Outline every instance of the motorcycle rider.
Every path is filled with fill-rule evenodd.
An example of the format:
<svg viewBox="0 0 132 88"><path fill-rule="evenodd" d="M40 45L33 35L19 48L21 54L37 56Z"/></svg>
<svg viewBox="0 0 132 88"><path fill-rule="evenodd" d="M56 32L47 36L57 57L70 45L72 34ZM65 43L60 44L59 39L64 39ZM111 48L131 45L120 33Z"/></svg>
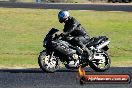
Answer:
<svg viewBox="0 0 132 88"><path fill-rule="evenodd" d="M69 34L73 37L74 37L71 41L72 44L76 44L80 46L78 47L80 47L85 51L87 51L89 57L91 55L90 52L91 51L87 49L84 44L85 43L89 40L90 37L88 35L85 30L78 21L74 18L70 16L69 12L65 10L61 10L58 14L58 18L60 23L64 23L65 25L64 24L63 34L64 36L68 36Z"/></svg>

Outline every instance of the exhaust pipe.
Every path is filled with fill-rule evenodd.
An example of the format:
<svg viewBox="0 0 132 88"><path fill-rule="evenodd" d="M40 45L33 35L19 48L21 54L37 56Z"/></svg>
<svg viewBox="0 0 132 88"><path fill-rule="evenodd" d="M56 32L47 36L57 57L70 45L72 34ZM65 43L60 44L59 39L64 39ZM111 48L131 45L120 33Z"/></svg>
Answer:
<svg viewBox="0 0 132 88"><path fill-rule="evenodd" d="M106 41L101 44L102 45L97 46L97 49L101 49L110 43L110 41Z"/></svg>

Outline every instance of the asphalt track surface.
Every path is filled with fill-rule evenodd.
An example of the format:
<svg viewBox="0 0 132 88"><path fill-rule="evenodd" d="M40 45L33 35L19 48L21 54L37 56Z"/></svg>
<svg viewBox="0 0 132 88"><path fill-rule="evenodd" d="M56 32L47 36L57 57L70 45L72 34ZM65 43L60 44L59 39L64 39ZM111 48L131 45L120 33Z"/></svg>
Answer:
<svg viewBox="0 0 132 88"><path fill-rule="evenodd" d="M16 8L29 8L44 9L58 9L73 10L89 10L104 11L123 11L132 12L132 4L61 4L57 3L47 4L49 3L45 4L40 4L28 3L24 3L16 2L18 3L6 2L0 2L0 7Z"/></svg>
<svg viewBox="0 0 132 88"><path fill-rule="evenodd" d="M55 73L45 73L40 69L1 69L0 72L0 88L132 88L132 82L131 82L127 84L93 84L95 83L90 84L86 84L82 85L80 84L78 79L77 78L77 72L75 69L74 71L68 70L62 69L64 70L60 70ZM87 74L129 74L131 77L132 80L132 67L111 67L110 69L105 72L96 72L94 71L90 68L87 69Z"/></svg>

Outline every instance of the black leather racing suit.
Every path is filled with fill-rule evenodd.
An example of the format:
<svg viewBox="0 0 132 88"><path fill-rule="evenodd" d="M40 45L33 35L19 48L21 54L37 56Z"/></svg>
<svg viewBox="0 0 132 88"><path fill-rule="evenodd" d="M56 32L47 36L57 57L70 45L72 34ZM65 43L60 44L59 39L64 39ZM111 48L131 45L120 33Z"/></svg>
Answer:
<svg viewBox="0 0 132 88"><path fill-rule="evenodd" d="M71 41L70 39L70 43L75 45L75 44L81 47L82 48L84 48L84 44L89 40L89 36L87 34L85 30L81 25L75 18L71 17L70 16L66 22L65 21L64 30L63 28L64 35L69 35L69 34L74 37Z"/></svg>

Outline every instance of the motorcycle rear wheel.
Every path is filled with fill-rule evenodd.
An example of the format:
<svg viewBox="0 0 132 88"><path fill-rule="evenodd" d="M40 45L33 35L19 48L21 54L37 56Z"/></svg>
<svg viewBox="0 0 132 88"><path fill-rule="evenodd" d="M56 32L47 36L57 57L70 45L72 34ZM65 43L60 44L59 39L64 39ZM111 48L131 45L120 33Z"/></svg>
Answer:
<svg viewBox="0 0 132 88"><path fill-rule="evenodd" d="M89 63L89 66L94 70L97 72L103 72L109 69L110 68L111 60L107 52L103 50L100 52L102 52L101 55L102 53L101 57L103 60L103 58L105 59L101 62L105 62L103 65L105 66L101 67L99 65L101 64L97 63L101 61L98 60L98 58L94 58L94 60ZM96 54L98 54L97 52Z"/></svg>

